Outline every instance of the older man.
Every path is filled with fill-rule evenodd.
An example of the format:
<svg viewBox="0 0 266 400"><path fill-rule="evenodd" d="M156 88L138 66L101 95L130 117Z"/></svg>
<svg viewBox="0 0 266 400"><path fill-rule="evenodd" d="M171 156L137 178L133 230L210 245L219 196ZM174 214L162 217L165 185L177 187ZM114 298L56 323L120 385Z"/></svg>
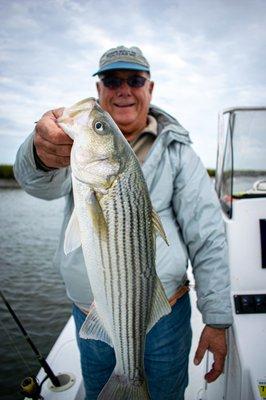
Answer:
<svg viewBox="0 0 266 400"><path fill-rule="evenodd" d="M204 167L192 149L188 134L172 116L150 104L154 85L150 78L150 66L138 47L126 48L121 46L109 50L101 57L99 70L94 74L98 76L97 88L100 104L113 118L133 148L142 166L154 208L159 214L171 244L169 248L158 237L156 268L172 308L172 312L160 320L147 335L145 350L145 367L151 400L182 400L188 381L188 358L191 344L190 305L186 273L187 264L190 257L195 277L199 308L205 324L194 360L195 364L199 364L207 348L214 353L214 364L204 378L210 383L222 373L226 352L225 330L232 322L229 291L229 277L227 261L227 250L222 222L217 199ZM56 120L62 113L62 108L44 113L34 131L19 149L14 169L16 177L26 191L35 196L50 200L65 195L67 202L60 243L55 261L59 264L69 298L74 303L73 313L78 331L93 300L81 250L77 250L67 256L63 254L63 238L65 229L73 208L73 200L69 166L72 141L56 124ZM77 334L87 400L96 400L99 393L111 374L115 364L114 350L104 342L80 339Z"/></svg>

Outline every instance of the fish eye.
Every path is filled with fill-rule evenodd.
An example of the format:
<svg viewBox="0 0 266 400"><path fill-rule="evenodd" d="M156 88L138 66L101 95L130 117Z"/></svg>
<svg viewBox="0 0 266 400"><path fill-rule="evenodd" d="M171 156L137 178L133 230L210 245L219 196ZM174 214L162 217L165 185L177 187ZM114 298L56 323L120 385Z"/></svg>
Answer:
<svg viewBox="0 0 266 400"><path fill-rule="evenodd" d="M96 131L101 132L105 131L104 130L104 126L102 122L98 121L96 122L95 122L94 126L96 130Z"/></svg>

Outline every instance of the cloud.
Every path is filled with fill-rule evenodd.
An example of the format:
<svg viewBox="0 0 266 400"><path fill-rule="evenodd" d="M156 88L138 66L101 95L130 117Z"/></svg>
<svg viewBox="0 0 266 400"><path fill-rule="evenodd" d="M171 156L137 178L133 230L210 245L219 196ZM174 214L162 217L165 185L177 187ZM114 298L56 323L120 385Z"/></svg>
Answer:
<svg viewBox="0 0 266 400"><path fill-rule="evenodd" d="M147 1L134 0L129 3L115 0L111 10L108 0L48 0L44 2L40 0L11 0L1 3L1 40L0 48L1 60L0 101L0 141L0 163L6 158L7 148L3 143L9 143L9 137L24 139L33 128L34 123L46 110L63 105L69 105L84 97L96 96L95 81L91 76L98 66L98 59L104 51L119 44L140 46L152 66L152 77L156 82L153 102L171 112L191 133L195 148L207 166L215 166L217 129L217 115L219 110L234 105L253 105L266 103L266 85L264 53L266 38L265 26L266 2L262 0L243 0L237 3L226 0L185 0ZM13 152L9 150L10 163L14 161L16 147Z"/></svg>

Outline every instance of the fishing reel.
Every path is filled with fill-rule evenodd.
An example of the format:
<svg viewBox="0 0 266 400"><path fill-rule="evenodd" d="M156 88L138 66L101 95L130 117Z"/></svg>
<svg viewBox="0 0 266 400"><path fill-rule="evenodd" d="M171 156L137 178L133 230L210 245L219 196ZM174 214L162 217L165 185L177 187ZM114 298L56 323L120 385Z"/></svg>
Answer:
<svg viewBox="0 0 266 400"><path fill-rule="evenodd" d="M46 375L43 380L39 383L38 379L34 376L29 376L23 379L20 385L20 392L29 399L36 400L44 400L44 398L41 394L42 386L48 378L47 384L47 388L52 392L62 392L69 389L75 384L76 380L75 376L71 373L60 373L56 376L50 377ZM53 378L56 381L52 381Z"/></svg>
<svg viewBox="0 0 266 400"><path fill-rule="evenodd" d="M42 400L43 398L40 394L43 381L40 385L38 381L35 376L30 376L25 378L24 378L20 385L20 392L25 396L27 396L27 398L35 400Z"/></svg>

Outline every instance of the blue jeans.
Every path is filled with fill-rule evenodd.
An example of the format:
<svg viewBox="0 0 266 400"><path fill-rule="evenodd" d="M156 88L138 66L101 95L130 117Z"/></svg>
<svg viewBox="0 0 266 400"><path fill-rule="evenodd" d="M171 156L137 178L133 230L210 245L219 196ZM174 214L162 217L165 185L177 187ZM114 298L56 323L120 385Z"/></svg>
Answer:
<svg viewBox="0 0 266 400"><path fill-rule="evenodd" d="M170 314L161 318L148 334L146 339L144 363L149 390L152 400L183 400L186 387L188 384L188 360L191 344L191 338L192 336L190 322L191 311L189 295L185 294L173 307ZM81 339L78 334L81 326L87 316L74 305L72 309L77 331L77 337L78 345L80 350L82 371L86 393L86 400L97 400L97 397L103 387L108 380L116 364L114 349L102 341Z"/></svg>

